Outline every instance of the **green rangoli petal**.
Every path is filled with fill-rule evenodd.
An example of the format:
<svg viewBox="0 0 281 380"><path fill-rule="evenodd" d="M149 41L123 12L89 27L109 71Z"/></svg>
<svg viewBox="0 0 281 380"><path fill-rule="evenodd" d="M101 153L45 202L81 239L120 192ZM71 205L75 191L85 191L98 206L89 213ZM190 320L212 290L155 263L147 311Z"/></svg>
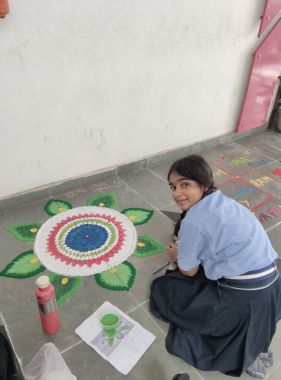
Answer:
<svg viewBox="0 0 281 380"><path fill-rule="evenodd" d="M99 194L91 197L88 199L87 204L89 206L98 206L102 207L113 208L114 207L116 202L113 193L102 193L104 194Z"/></svg>
<svg viewBox="0 0 281 380"><path fill-rule="evenodd" d="M165 248L165 247L158 242L158 241L151 237L146 235L139 235L138 240L136 248L133 254L133 256L141 257L145 257L154 255L158 253L164 252Z"/></svg>
<svg viewBox="0 0 281 380"><path fill-rule="evenodd" d="M125 208L121 213L127 216L129 220L131 220L134 225L140 225L148 222L152 217L154 213L154 211L140 208Z"/></svg>
<svg viewBox="0 0 281 380"><path fill-rule="evenodd" d="M110 290L119 291L129 291L132 286L134 282L136 275L136 269L132 264L126 261L121 264L108 270L101 273L95 275L95 279L98 285L102 287Z"/></svg>
<svg viewBox="0 0 281 380"><path fill-rule="evenodd" d="M79 289L83 283L84 279L81 277L70 277L58 275L54 273L53 273L49 275L50 281L54 286L58 305L60 305L73 296Z"/></svg>
<svg viewBox="0 0 281 380"><path fill-rule="evenodd" d="M21 224L13 225L8 227L7 230L19 240L26 242L34 241L37 233L42 224L41 222L35 222L37 221L33 222L30 222Z"/></svg>
<svg viewBox="0 0 281 380"><path fill-rule="evenodd" d="M17 279L27 278L31 277L45 270L45 268L40 262L36 256L33 250L29 250L24 252L19 255L11 262L0 272L0 276L6 277L19 278Z"/></svg>
<svg viewBox="0 0 281 380"><path fill-rule="evenodd" d="M44 209L47 214L52 216L73 208L71 204L70 203L63 200L51 199L45 204Z"/></svg>

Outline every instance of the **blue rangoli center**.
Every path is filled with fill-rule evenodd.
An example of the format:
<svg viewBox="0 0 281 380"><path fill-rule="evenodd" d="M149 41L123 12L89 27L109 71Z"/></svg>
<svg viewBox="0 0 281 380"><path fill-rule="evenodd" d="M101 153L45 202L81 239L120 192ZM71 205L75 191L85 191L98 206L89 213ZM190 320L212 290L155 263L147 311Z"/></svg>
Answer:
<svg viewBox="0 0 281 380"><path fill-rule="evenodd" d="M105 244L108 238L108 234L107 230L103 227L98 225L90 224L84 224L79 226L72 229L67 235L65 240L65 244L71 249L82 252L86 252L100 248L104 244Z"/></svg>

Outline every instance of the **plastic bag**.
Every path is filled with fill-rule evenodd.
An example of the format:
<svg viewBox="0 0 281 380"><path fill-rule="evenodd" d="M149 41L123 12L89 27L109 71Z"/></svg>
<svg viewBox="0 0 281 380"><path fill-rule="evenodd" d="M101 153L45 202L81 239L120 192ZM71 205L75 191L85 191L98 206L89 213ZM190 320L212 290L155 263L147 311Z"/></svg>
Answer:
<svg viewBox="0 0 281 380"><path fill-rule="evenodd" d="M71 372L57 348L53 343L47 343L42 346L38 352L31 361L23 370L25 380L75 380L77 379Z"/></svg>

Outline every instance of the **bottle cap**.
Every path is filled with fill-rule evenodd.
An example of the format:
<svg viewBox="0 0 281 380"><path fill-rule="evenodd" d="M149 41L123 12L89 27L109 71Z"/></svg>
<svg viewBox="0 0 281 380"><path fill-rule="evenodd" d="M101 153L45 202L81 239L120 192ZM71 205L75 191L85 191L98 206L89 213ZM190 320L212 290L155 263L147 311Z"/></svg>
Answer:
<svg viewBox="0 0 281 380"><path fill-rule="evenodd" d="M48 276L44 275L39 277L36 280L36 286L42 289L43 289L49 286L50 283L49 278Z"/></svg>

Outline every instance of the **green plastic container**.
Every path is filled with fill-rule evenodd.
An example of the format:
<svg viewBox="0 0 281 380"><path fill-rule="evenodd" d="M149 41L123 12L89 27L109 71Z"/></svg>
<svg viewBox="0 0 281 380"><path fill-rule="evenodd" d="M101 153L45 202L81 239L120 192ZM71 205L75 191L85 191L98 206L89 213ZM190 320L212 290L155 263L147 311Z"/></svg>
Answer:
<svg viewBox="0 0 281 380"><path fill-rule="evenodd" d="M111 346L113 344L117 331L117 327L119 323L120 320L118 315L113 313L105 313L100 319L100 323L102 328L106 335L108 340L108 344Z"/></svg>

